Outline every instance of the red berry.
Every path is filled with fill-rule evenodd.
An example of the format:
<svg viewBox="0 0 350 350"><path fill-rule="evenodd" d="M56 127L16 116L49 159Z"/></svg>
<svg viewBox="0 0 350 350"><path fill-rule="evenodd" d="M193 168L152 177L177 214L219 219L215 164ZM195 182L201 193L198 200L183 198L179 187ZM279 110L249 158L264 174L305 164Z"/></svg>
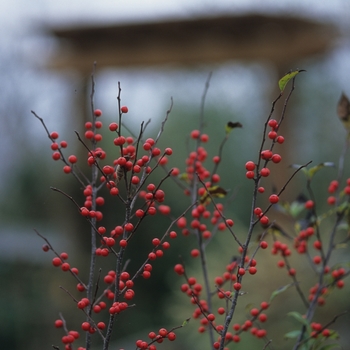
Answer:
<svg viewBox="0 0 350 350"><path fill-rule="evenodd" d="M200 131L198 130L193 130L191 133L191 138L195 139L199 139L198 138L200 135Z"/></svg>
<svg viewBox="0 0 350 350"><path fill-rule="evenodd" d="M119 242L120 247L125 248L126 247L128 243L127 240L123 239Z"/></svg>
<svg viewBox="0 0 350 350"><path fill-rule="evenodd" d="M77 157L74 155L72 155L68 157L68 161L73 164L77 162Z"/></svg>
<svg viewBox="0 0 350 350"><path fill-rule="evenodd" d="M271 159L273 154L272 151L268 150L263 150L261 153L261 158L265 160L267 160Z"/></svg>
<svg viewBox="0 0 350 350"><path fill-rule="evenodd" d="M59 135L58 133L54 131L55 132L51 132L50 135L50 136L52 139L56 139L60 136Z"/></svg>
<svg viewBox="0 0 350 350"><path fill-rule="evenodd" d="M273 140L277 137L277 132L273 131L271 131L268 133L268 137Z"/></svg>
<svg viewBox="0 0 350 350"><path fill-rule="evenodd" d="M61 259L58 257L56 257L52 259L52 264L56 267L60 266L62 263Z"/></svg>
<svg viewBox="0 0 350 350"><path fill-rule="evenodd" d="M262 241L260 242L260 246L262 249L266 249L268 247L268 243L266 241Z"/></svg>
<svg viewBox="0 0 350 350"><path fill-rule="evenodd" d="M264 177L265 177L269 176L270 172L271 171L267 168L262 168L260 171L260 175Z"/></svg>
<svg viewBox="0 0 350 350"><path fill-rule="evenodd" d="M304 205L306 209L312 209L314 206L314 202L311 200L307 200L309 201L306 201Z"/></svg>
<svg viewBox="0 0 350 350"><path fill-rule="evenodd" d="M272 194L269 198L269 200L271 204L275 204L278 203L279 199L278 195L274 194Z"/></svg>
<svg viewBox="0 0 350 350"><path fill-rule="evenodd" d="M259 313L259 309L255 308L253 308L252 310L251 308L250 314L253 316L257 316Z"/></svg>
<svg viewBox="0 0 350 350"><path fill-rule="evenodd" d="M52 158L55 160L59 160L61 157L60 153L59 152L55 152L52 154Z"/></svg>
<svg viewBox="0 0 350 350"><path fill-rule="evenodd" d="M104 322L99 322L97 325L98 328L102 330L105 329L106 326Z"/></svg>
<svg viewBox="0 0 350 350"><path fill-rule="evenodd" d="M247 171L246 173L246 177L249 179L253 179L255 175L254 171Z"/></svg>
<svg viewBox="0 0 350 350"><path fill-rule="evenodd" d="M176 264L174 268L174 270L178 275L182 275L185 271L183 265L179 264Z"/></svg>
<svg viewBox="0 0 350 350"><path fill-rule="evenodd" d="M109 125L109 130L112 131L116 131L118 128L118 124L114 122Z"/></svg>
<svg viewBox="0 0 350 350"><path fill-rule="evenodd" d="M85 138L90 139L91 139L95 136L94 135L93 131L89 130L87 131L86 131L84 135L85 135Z"/></svg>
<svg viewBox="0 0 350 350"><path fill-rule="evenodd" d="M248 270L251 275L252 275L256 274L257 270L254 266L250 266Z"/></svg>
<svg viewBox="0 0 350 350"><path fill-rule="evenodd" d="M121 112L125 114L126 113L128 113L128 107L126 106L122 106L121 108Z"/></svg>
<svg viewBox="0 0 350 350"><path fill-rule="evenodd" d="M102 111L100 109L96 109L94 110L94 114L96 117L100 117L102 115Z"/></svg>
<svg viewBox="0 0 350 350"><path fill-rule="evenodd" d="M268 225L269 221L269 218L265 215L261 217L260 220L261 224L265 226Z"/></svg>
<svg viewBox="0 0 350 350"><path fill-rule="evenodd" d="M278 137L277 135L276 142L278 142L280 144L284 143L284 137L280 135Z"/></svg>
<svg viewBox="0 0 350 350"><path fill-rule="evenodd" d="M268 124L271 128L275 129L278 125L277 121L274 119L270 119L268 123Z"/></svg>
<svg viewBox="0 0 350 350"><path fill-rule="evenodd" d="M194 258L199 256L200 254L199 250L197 249L193 249L191 252L191 256L194 257Z"/></svg>
<svg viewBox="0 0 350 350"><path fill-rule="evenodd" d="M246 170L248 171L252 171L254 170L256 166L254 162L250 161L248 161L245 165Z"/></svg>
<svg viewBox="0 0 350 350"><path fill-rule="evenodd" d="M55 321L55 327L58 328L62 327L63 325L63 321L60 319L59 319Z"/></svg>
<svg viewBox="0 0 350 350"><path fill-rule="evenodd" d="M237 291L239 291L241 288L241 283L236 282L236 283L233 284L233 288Z"/></svg>
<svg viewBox="0 0 350 350"><path fill-rule="evenodd" d="M279 163L282 159L282 157L278 154L273 154L273 156L271 158L272 162L275 163Z"/></svg>

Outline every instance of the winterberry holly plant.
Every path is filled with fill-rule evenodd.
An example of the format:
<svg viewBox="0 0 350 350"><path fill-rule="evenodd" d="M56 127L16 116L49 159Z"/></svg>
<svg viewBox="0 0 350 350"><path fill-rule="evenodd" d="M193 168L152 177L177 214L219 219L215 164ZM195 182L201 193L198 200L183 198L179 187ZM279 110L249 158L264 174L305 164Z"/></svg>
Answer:
<svg viewBox="0 0 350 350"><path fill-rule="evenodd" d="M81 316L79 331L71 328L70 322L62 314L54 323L55 328L63 329L62 343L65 350L101 348L105 350L117 347L113 333L130 309L139 307L133 303L136 284L142 279L151 279L156 272L154 261L161 259L184 280L172 279L173 287L180 288L189 300L180 300L181 304L188 303L191 310L182 323L171 328L149 329L148 335L136 340L133 348L154 350L167 347L167 342L176 340L176 331L187 325L189 319L198 323L198 333L208 337L207 349L234 349L252 337L261 341L261 349L274 349L269 330L275 326L269 323L269 310L273 309L275 298L293 289L300 305L296 309L294 300L287 314L295 321L293 329L286 329L283 335L292 349L329 349L337 345L338 332L331 327L345 312L336 313L328 312L329 318L321 324L317 317L318 309L327 307L327 298L345 286L345 277L350 274L349 263L338 258L337 248L348 249L350 217L350 178L345 179L344 164L349 141L348 135L338 166L338 175L328 186L327 211L319 212L314 175L335 164L327 162L314 166L309 163L292 166L294 172L286 178L282 187L269 193L265 183L272 172L277 172L282 158L278 150L287 145L279 129L287 116L287 108L295 88L295 80L302 69L285 74L279 82L280 93L273 102L271 110L262 127L261 143L254 159L246 159L245 168L240 169L251 184L251 191L247 195L251 199L249 219L245 232L236 232L235 217L226 217L232 198L230 191L222 186L219 170L222 165L223 149L229 137L240 130L242 123L229 121L223 129L224 135L216 155L209 161L207 156L211 138L204 130L204 106L210 81L209 77L203 94L198 128L189 133L193 147L186 159L184 172L175 167L168 169L169 158L176 150L169 147L161 149L157 146L171 111L170 107L156 137L145 138L146 123L142 123L138 131L134 132L125 127L123 120L129 109L121 104L121 90L119 85L118 104L118 120L109 124L108 131L114 134L113 151L106 151L101 147L103 123L102 110L94 108L94 81L92 75L91 120L85 123L85 135L76 134L78 141L85 151L85 159L80 159L75 155L66 156L67 142L59 140L58 133L49 131L42 118L33 112L43 125L50 140L53 160L64 162L62 173L74 175L85 199L82 204L61 189L51 188L66 198L77 212L77 220L87 220L90 228L90 260L84 267L89 266L88 279L80 278L79 269L70 265L67 253L56 251L47 238L35 231L45 242L43 250L54 254L52 265L70 273L77 283L75 292L61 287ZM168 228L160 234L149 238L150 244L137 253L144 258L138 268L131 270L128 259L132 241L141 239L143 224L156 226L161 214L169 219ZM273 273L276 280L287 275L289 282L269 291L270 297L254 304L261 288L261 281L257 277L260 273L258 260L279 257ZM180 261L167 261L165 254L174 239L186 241L190 236L196 238L190 254L194 260L190 263L184 260L180 252ZM288 202L282 197L286 187L297 177L305 177L306 193L300 192L295 200ZM114 223L112 227L103 226L103 208L108 198L113 198L114 211L123 213L123 219ZM165 181L180 188L175 199L183 208L177 216L172 213L172 207L166 203ZM346 123L349 117L350 103L343 94L338 111L340 119ZM219 250L215 256L206 252L217 241L222 241L230 253L226 256ZM306 289L307 283L299 278L298 267L303 258L303 277L308 268L308 282L313 281L312 288ZM293 223L292 229L287 229L274 217L277 211ZM111 267L107 273L98 267L102 258ZM164 174L159 182L154 183L151 176L155 171ZM198 264L197 275L190 274L187 264ZM245 306L245 318L242 323L238 305ZM281 115L275 116L277 103L282 103ZM86 174L79 167L79 163L89 166ZM220 274L211 272L217 270L219 260L222 267ZM85 340L79 339L84 332ZM189 343L188 348L196 348Z"/></svg>

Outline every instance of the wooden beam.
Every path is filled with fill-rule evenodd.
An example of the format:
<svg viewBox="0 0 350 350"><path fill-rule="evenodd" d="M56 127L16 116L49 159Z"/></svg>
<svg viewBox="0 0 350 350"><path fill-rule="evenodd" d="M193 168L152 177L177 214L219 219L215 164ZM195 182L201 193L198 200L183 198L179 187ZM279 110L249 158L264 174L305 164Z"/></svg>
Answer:
<svg viewBox="0 0 350 350"><path fill-rule="evenodd" d="M49 30L60 42L61 46L50 64L51 68L60 69L72 68L82 71L91 71L92 63L96 60L99 67L141 67L170 64L177 66L189 66L198 64L219 63L232 60L253 61L267 61L276 65L281 65L285 66L307 57L323 53L330 48L337 35L334 26L299 18L287 16L246 15L242 16L227 16L141 23L70 28L50 28Z"/></svg>

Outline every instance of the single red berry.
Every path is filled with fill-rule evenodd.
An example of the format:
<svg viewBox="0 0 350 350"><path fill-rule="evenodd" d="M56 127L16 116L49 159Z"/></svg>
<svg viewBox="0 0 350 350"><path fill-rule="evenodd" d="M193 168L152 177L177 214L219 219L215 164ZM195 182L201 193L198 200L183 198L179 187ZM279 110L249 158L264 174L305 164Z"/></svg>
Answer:
<svg viewBox="0 0 350 350"><path fill-rule="evenodd" d="M248 270L248 272L252 275L256 274L257 270L256 267L252 266L250 266Z"/></svg>
<svg viewBox="0 0 350 350"><path fill-rule="evenodd" d="M66 166L63 167L63 169L64 173L68 174L71 173L72 169L71 167L66 165Z"/></svg>
<svg viewBox="0 0 350 350"><path fill-rule="evenodd" d="M246 173L246 177L249 179L253 179L255 175L254 171L247 171Z"/></svg>
<svg viewBox="0 0 350 350"><path fill-rule="evenodd" d="M55 132L51 132L50 135L50 136L52 139L56 139L60 136L59 135L58 133L54 131Z"/></svg>
<svg viewBox="0 0 350 350"><path fill-rule="evenodd" d="M267 168L262 168L260 171L260 175L264 177L265 177L269 176L270 172L271 171Z"/></svg>
<svg viewBox="0 0 350 350"><path fill-rule="evenodd" d="M265 192L265 188L261 186L258 188L258 192L260 193L264 193Z"/></svg>
<svg viewBox="0 0 350 350"><path fill-rule="evenodd" d="M73 164L77 162L77 157L74 155L72 155L68 157L68 161Z"/></svg>
<svg viewBox="0 0 350 350"><path fill-rule="evenodd" d="M42 247L42 249L45 253L46 252L50 250L50 248L48 244L44 244Z"/></svg>
<svg viewBox="0 0 350 350"><path fill-rule="evenodd" d="M275 119L271 119L268 121L268 125L272 128L275 129L278 125L277 121Z"/></svg>
<svg viewBox="0 0 350 350"><path fill-rule="evenodd" d="M256 166L254 162L252 161L248 161L247 163L246 161L245 167L247 171L252 171L254 170Z"/></svg>
<svg viewBox="0 0 350 350"><path fill-rule="evenodd" d="M278 142L279 144L283 144L284 142L284 137L280 135L278 137L277 135L276 142Z"/></svg>
<svg viewBox="0 0 350 350"><path fill-rule="evenodd" d="M200 254L199 250L197 249L193 249L191 252L191 256L194 257L194 258L199 256Z"/></svg>
<svg viewBox="0 0 350 350"><path fill-rule="evenodd" d="M58 257L56 257L52 259L52 264L56 267L60 266L62 264L62 260Z"/></svg>
<svg viewBox="0 0 350 350"><path fill-rule="evenodd" d="M220 161L221 160L219 156L214 156L213 159L212 159L215 164L218 164Z"/></svg>
<svg viewBox="0 0 350 350"><path fill-rule="evenodd" d="M200 135L200 131L198 130L193 130L190 135L192 137L190 138L197 139L198 139Z"/></svg>
<svg viewBox="0 0 350 350"><path fill-rule="evenodd" d="M275 194L272 194L269 198L269 200L271 204L275 204L278 203L279 199L279 196Z"/></svg>
<svg viewBox="0 0 350 350"><path fill-rule="evenodd" d="M241 288L241 283L237 282L233 284L233 288L237 291L239 291Z"/></svg>
<svg viewBox="0 0 350 350"><path fill-rule="evenodd" d="M268 243L266 241L262 241L260 242L260 246L262 249L266 249L268 247Z"/></svg>
<svg viewBox="0 0 350 350"><path fill-rule="evenodd" d="M125 248L126 247L128 243L127 240L123 239L119 242L120 247Z"/></svg>
<svg viewBox="0 0 350 350"><path fill-rule="evenodd" d="M322 244L321 241L317 240L313 243L314 248L318 250L319 250L322 248Z"/></svg>
<svg viewBox="0 0 350 350"><path fill-rule="evenodd" d="M90 139L92 139L94 136L94 134L92 130L87 130L89 131L86 131L84 135L85 135L85 138Z"/></svg>
<svg viewBox="0 0 350 350"><path fill-rule="evenodd" d="M327 199L328 206L329 205L334 205L336 202L336 197L332 196L329 196Z"/></svg>
<svg viewBox="0 0 350 350"><path fill-rule="evenodd" d="M245 269L243 268L239 268L238 270L238 274L242 276L245 274Z"/></svg>
<svg viewBox="0 0 350 350"><path fill-rule="evenodd" d="M109 125L109 130L112 131L116 131L118 128L118 124L114 122Z"/></svg>
<svg viewBox="0 0 350 350"><path fill-rule="evenodd" d="M314 202L311 200L307 200L309 201L306 201L304 205L306 209L312 209L314 206Z"/></svg>
<svg viewBox="0 0 350 350"><path fill-rule="evenodd" d="M279 163L282 159L282 157L278 154L273 154L271 158L272 162L275 163Z"/></svg>
<svg viewBox="0 0 350 350"><path fill-rule="evenodd" d="M254 210L254 214L259 217L260 217L262 213L262 209L260 207L256 207Z"/></svg>
<svg viewBox="0 0 350 350"><path fill-rule="evenodd" d="M176 264L174 268L174 270L178 275L182 275L185 271L183 265L179 264Z"/></svg>
<svg viewBox="0 0 350 350"><path fill-rule="evenodd" d="M263 150L261 153L261 158L265 160L267 160L271 159L273 154L272 151L268 150Z"/></svg>
<svg viewBox="0 0 350 350"><path fill-rule="evenodd" d="M125 114L126 113L128 113L128 107L126 106L122 106L121 108L121 112Z"/></svg>
<svg viewBox="0 0 350 350"><path fill-rule="evenodd" d="M88 331L90 328L90 324L87 322L83 322L81 327L84 331Z"/></svg>
<svg viewBox="0 0 350 350"><path fill-rule="evenodd" d="M258 315L260 311L258 310L260 309L254 308L252 309L251 309L250 313L253 317Z"/></svg>
<svg viewBox="0 0 350 350"><path fill-rule="evenodd" d="M63 321L60 319L59 319L55 321L55 327L57 328L61 328L63 325Z"/></svg>
<svg viewBox="0 0 350 350"><path fill-rule="evenodd" d="M268 134L268 138L274 140L277 136L277 132L275 131L270 131Z"/></svg>
<svg viewBox="0 0 350 350"><path fill-rule="evenodd" d="M104 322L99 322L97 325L97 327L101 330L105 329L106 326Z"/></svg>
<svg viewBox="0 0 350 350"><path fill-rule="evenodd" d="M94 114L96 117L100 117L102 115L102 111L100 109L96 109L94 110Z"/></svg>
<svg viewBox="0 0 350 350"><path fill-rule="evenodd" d="M260 220L261 224L265 226L268 225L269 221L269 218L265 215L261 217Z"/></svg>
<svg viewBox="0 0 350 350"><path fill-rule="evenodd" d="M210 137L206 134L202 134L200 137L200 140L204 143L208 142L209 138Z"/></svg>
<svg viewBox="0 0 350 350"><path fill-rule="evenodd" d="M59 152L55 152L52 154L52 158L55 160L59 160L61 157L60 153Z"/></svg>

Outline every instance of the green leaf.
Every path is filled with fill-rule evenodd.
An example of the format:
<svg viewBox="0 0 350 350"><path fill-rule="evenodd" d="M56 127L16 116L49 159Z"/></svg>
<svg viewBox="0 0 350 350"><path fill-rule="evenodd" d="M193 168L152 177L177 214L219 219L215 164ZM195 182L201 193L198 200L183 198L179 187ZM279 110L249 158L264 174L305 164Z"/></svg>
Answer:
<svg viewBox="0 0 350 350"><path fill-rule="evenodd" d="M300 335L301 331L299 330L293 330L295 331L291 331L285 334L284 337L285 338L289 339L296 338Z"/></svg>
<svg viewBox="0 0 350 350"><path fill-rule="evenodd" d="M311 180L314 175L321 169L324 167L335 167L335 164L332 162L323 162L325 163L321 163L316 166L312 167L308 169L306 168L302 168L301 170L306 176L308 180ZM291 167L297 169L298 169L302 166L298 164L292 164Z"/></svg>
<svg viewBox="0 0 350 350"><path fill-rule="evenodd" d="M290 312L286 315L293 317L299 322L308 327L309 327L309 323L307 319L306 319L299 313L295 311L291 311L293 312Z"/></svg>
<svg viewBox="0 0 350 350"><path fill-rule="evenodd" d="M280 91L283 92L288 82L295 77L298 73L303 72L306 70L302 70L296 69L298 70L292 71L288 73L280 79L278 83L279 85Z"/></svg>
<svg viewBox="0 0 350 350"><path fill-rule="evenodd" d="M213 186L208 188L206 193L202 196L201 195L200 202L202 204L206 204L210 203L211 198L209 197L218 198L223 198L226 196L227 192L226 190L218 186ZM210 197L209 195L210 194Z"/></svg>
<svg viewBox="0 0 350 350"><path fill-rule="evenodd" d="M318 172L321 168L326 167L335 167L335 164L332 162L323 162L325 163L320 163L319 165L312 167L308 170L308 175L310 179L314 176L316 172Z"/></svg>
<svg viewBox="0 0 350 350"><path fill-rule="evenodd" d="M187 318L184 322L183 320L182 327L183 327L187 325L189 323L190 319L189 317L188 320Z"/></svg>
<svg viewBox="0 0 350 350"><path fill-rule="evenodd" d="M225 131L227 135L228 134L235 128L241 128L243 127L241 123L237 122L228 122L225 127Z"/></svg>
<svg viewBox="0 0 350 350"><path fill-rule="evenodd" d="M293 284L295 283L290 283L290 284L283 286L273 292L272 293L270 297L270 298L269 302L271 303L271 302L276 296L285 291L289 288L295 285Z"/></svg>

